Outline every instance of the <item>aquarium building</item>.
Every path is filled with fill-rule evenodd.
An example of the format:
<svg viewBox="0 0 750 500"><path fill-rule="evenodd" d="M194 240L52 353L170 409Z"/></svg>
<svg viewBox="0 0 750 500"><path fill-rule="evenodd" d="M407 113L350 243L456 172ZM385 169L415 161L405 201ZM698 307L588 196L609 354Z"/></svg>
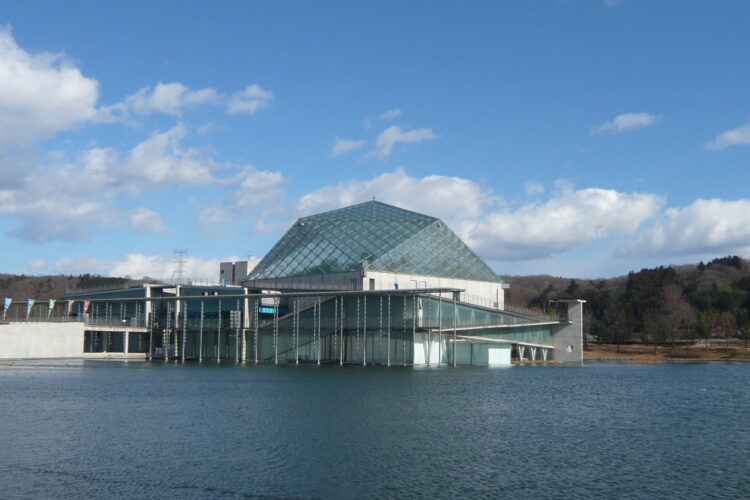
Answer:
<svg viewBox="0 0 750 500"><path fill-rule="evenodd" d="M373 201L298 219L244 280L237 277L238 262L221 268L223 279L234 273L230 284L210 287L186 284L148 284L126 289L70 292L62 302L67 318L82 322L81 346L86 353L132 353L134 348L147 359L290 363L324 363L374 365L509 365L514 361L582 361L582 301L566 301L545 313L507 308L503 297L507 285L440 219Z"/></svg>

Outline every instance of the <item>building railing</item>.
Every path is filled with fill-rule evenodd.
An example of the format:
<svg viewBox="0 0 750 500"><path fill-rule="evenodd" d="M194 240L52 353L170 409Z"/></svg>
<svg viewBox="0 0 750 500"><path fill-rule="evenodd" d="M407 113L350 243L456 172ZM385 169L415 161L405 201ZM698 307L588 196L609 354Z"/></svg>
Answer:
<svg viewBox="0 0 750 500"><path fill-rule="evenodd" d="M25 316L15 317L8 316L4 319L0 315L0 322L9 323L46 323L51 322L55 323L72 322L82 322L85 320L81 317L73 316L50 316L46 317L40 316L33 316L27 317Z"/></svg>

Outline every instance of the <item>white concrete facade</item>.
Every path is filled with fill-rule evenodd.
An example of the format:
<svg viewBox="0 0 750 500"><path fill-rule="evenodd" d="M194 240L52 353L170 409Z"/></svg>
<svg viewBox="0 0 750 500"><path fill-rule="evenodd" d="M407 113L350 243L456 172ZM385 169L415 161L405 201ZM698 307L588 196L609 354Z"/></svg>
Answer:
<svg viewBox="0 0 750 500"><path fill-rule="evenodd" d="M435 288L453 288L465 290L459 295L461 301L495 309L504 309L504 288L508 286L499 282L478 281L432 276L401 274L370 270L362 272L358 271L335 273L327 273L256 280L250 280L247 284L250 288L271 289L304 290L381 290L404 289Z"/></svg>
<svg viewBox="0 0 750 500"><path fill-rule="evenodd" d="M502 283L459 279L431 276L400 274L378 271L365 271L361 286L363 290L380 290L395 289L397 284L399 289L432 288L453 288L465 290L460 295L460 301L497 309L504 309L504 288Z"/></svg>
<svg viewBox="0 0 750 500"><path fill-rule="evenodd" d="M556 361L568 363L578 363L583 362L583 311L582 306L585 301L581 300L570 300L568 301L560 301L567 303L568 324L561 328L553 334L554 358Z"/></svg>
<svg viewBox="0 0 750 500"><path fill-rule="evenodd" d="M80 322L59 323L41 322L37 323L33 322L12 322L5 324L0 324L0 359L40 359L63 358L80 358L84 357L83 349L84 345L84 324Z"/></svg>

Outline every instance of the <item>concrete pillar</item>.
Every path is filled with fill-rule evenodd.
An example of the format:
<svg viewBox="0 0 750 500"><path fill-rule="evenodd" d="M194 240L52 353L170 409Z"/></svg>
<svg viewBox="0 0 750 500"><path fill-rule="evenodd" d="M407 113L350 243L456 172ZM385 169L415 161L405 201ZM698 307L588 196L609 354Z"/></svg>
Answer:
<svg viewBox="0 0 750 500"><path fill-rule="evenodd" d="M583 361L583 338L582 327L583 319L582 306L585 301L581 300L566 301L567 305L568 322L558 327L557 331L553 333L554 357L555 361L574 363L579 363Z"/></svg>
<svg viewBox="0 0 750 500"><path fill-rule="evenodd" d="M531 355L531 360L534 361L536 360L536 356L537 348L535 347L530 347Z"/></svg>

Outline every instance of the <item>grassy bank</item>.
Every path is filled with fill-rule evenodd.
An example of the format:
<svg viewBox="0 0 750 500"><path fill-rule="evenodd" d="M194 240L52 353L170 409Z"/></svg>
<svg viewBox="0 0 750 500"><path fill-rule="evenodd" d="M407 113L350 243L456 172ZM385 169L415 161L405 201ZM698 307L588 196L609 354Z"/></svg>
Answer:
<svg viewBox="0 0 750 500"><path fill-rule="evenodd" d="M732 345L728 347L720 346L706 346L699 344L678 346L673 348L669 346L658 346L655 350L653 345L638 344L624 345L619 346L611 344L590 344L584 348L584 361L607 361L618 360L635 363L662 363L672 361L750 361L750 348L743 345Z"/></svg>

